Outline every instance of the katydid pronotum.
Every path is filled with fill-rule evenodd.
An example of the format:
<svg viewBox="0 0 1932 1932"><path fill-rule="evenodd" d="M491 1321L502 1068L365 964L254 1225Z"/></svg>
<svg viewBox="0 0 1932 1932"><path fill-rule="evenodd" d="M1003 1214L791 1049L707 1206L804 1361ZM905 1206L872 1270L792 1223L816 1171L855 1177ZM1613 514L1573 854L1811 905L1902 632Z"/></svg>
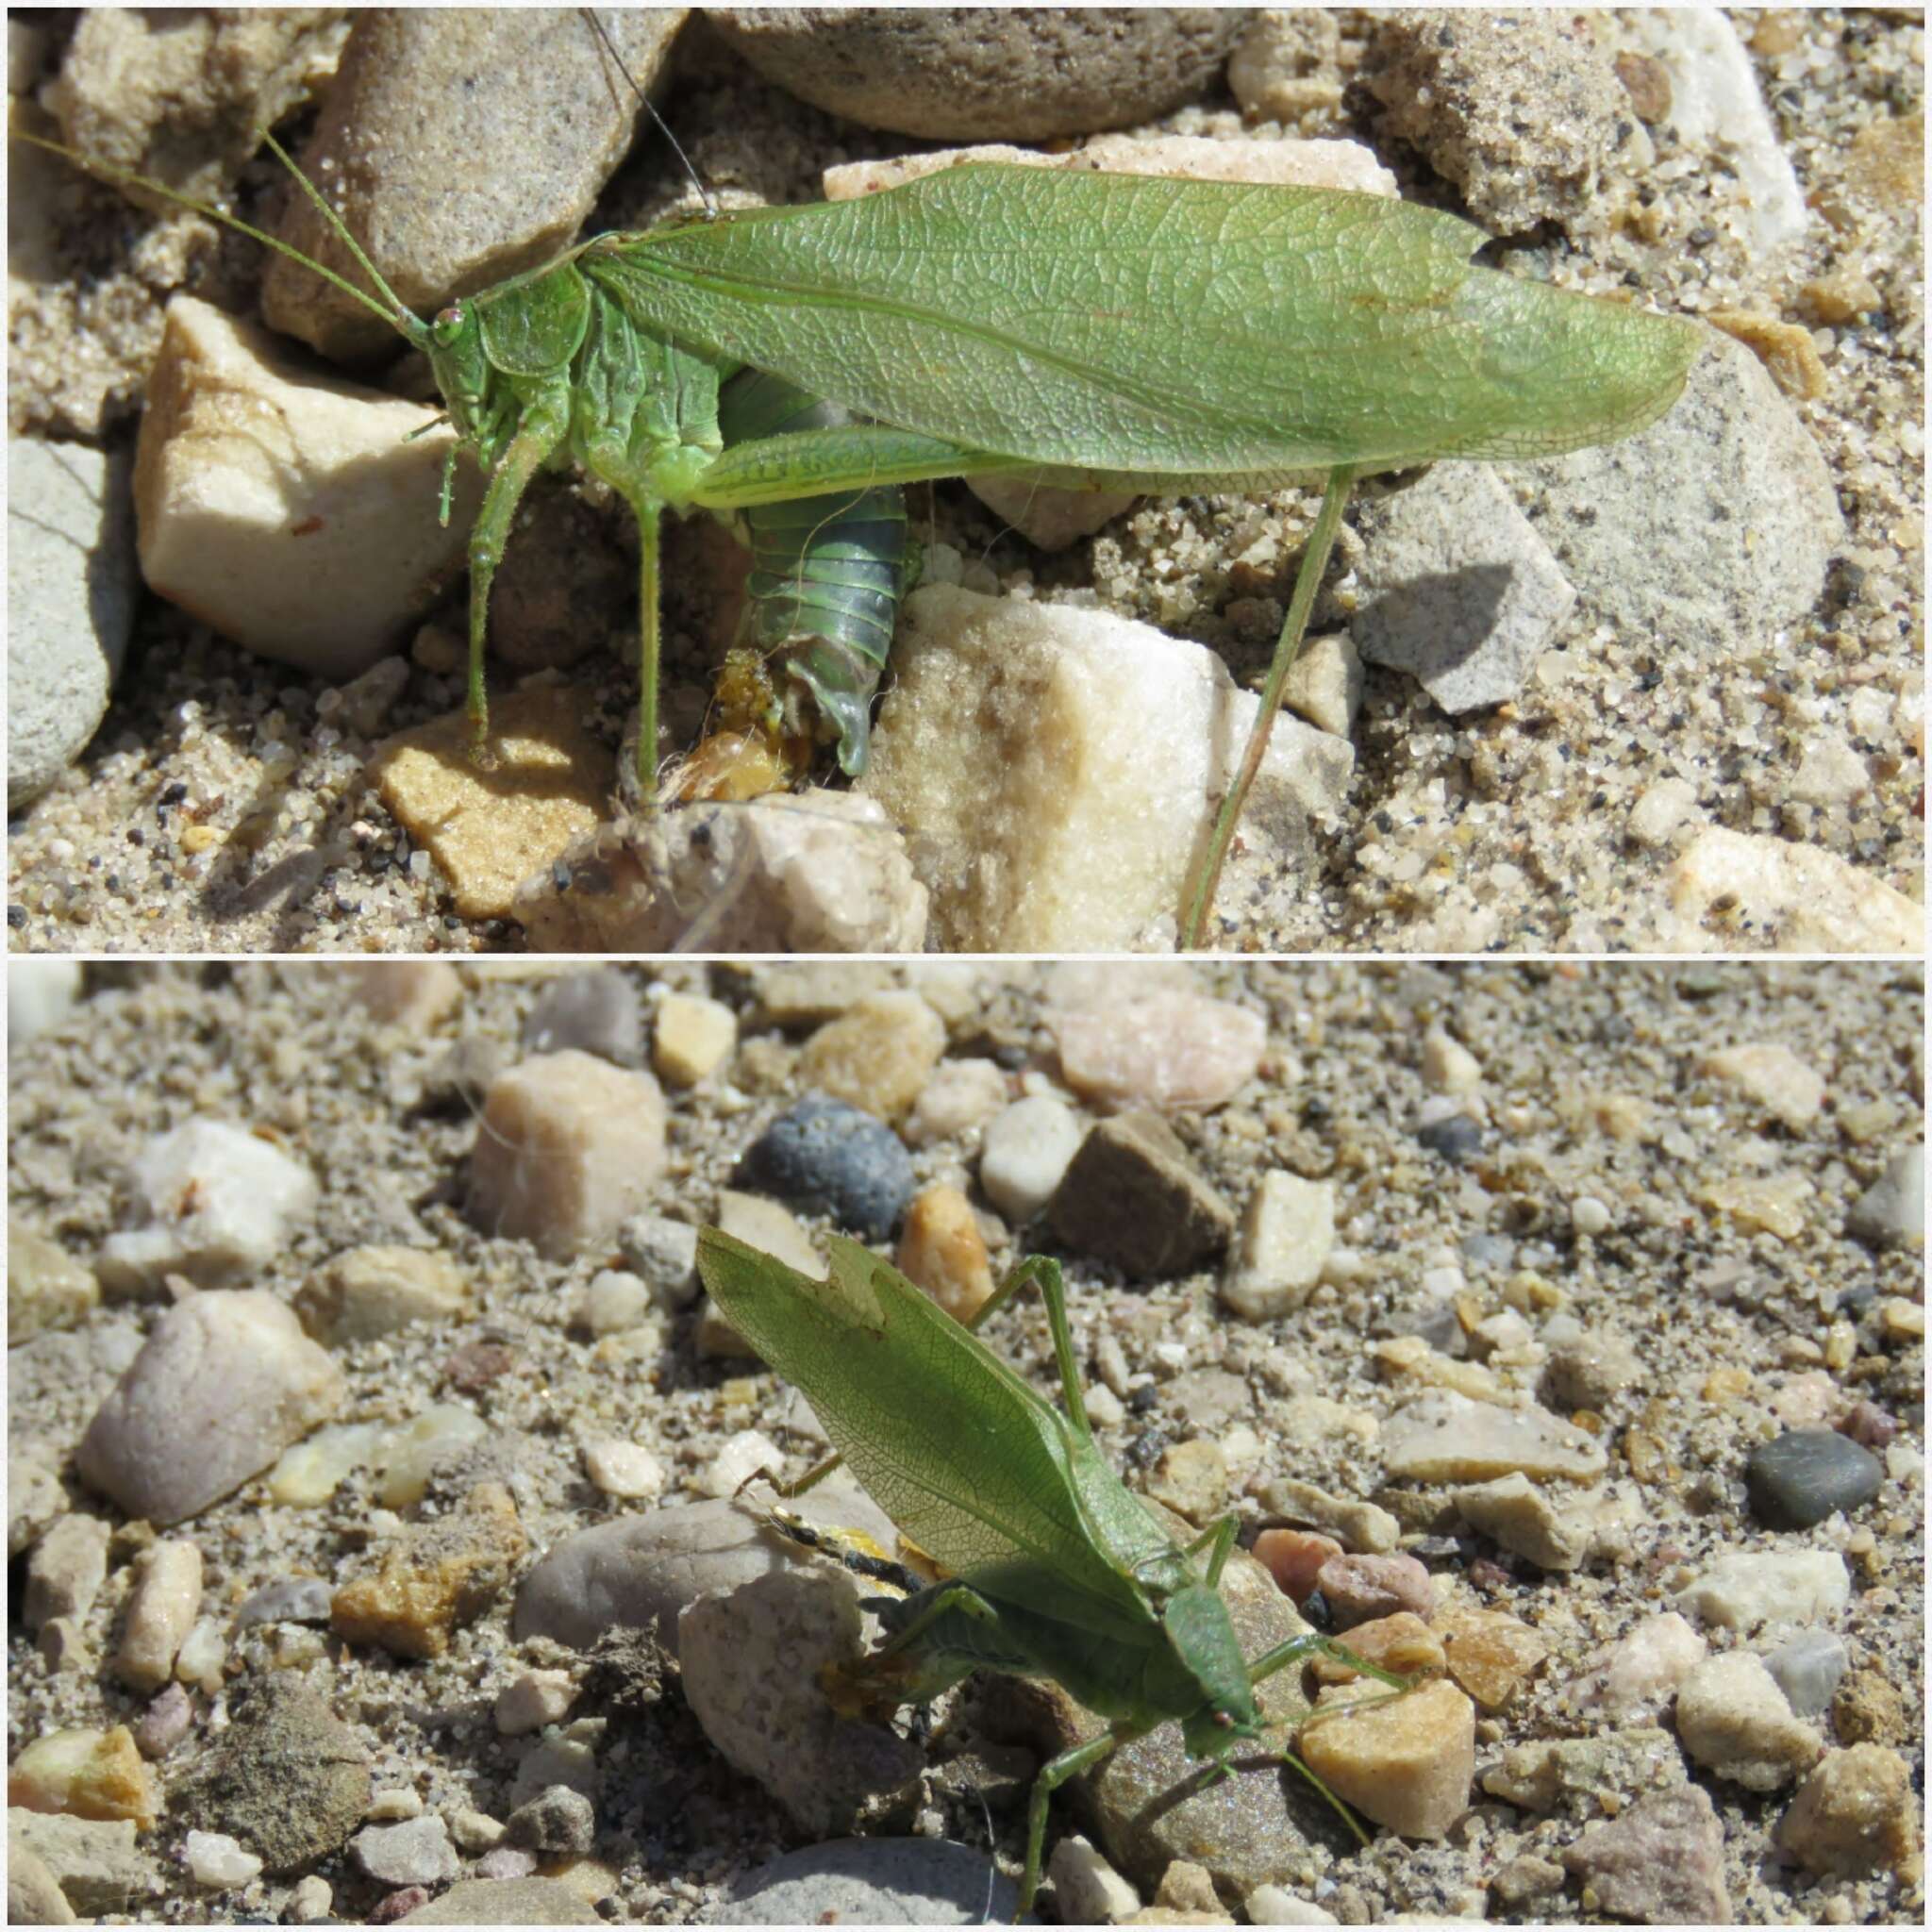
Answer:
<svg viewBox="0 0 1932 1932"><path fill-rule="evenodd" d="M1317 1633L1300 1635L1245 1661L1218 1587L1239 1526L1232 1514L1183 1547L1113 1473L1092 1437L1058 1264L1039 1256L1023 1262L975 1318L976 1325L1030 1282L1039 1286L1050 1322L1064 1414L898 1272L855 1241L831 1237L829 1277L820 1282L715 1229L699 1235L699 1274L721 1308L761 1357L805 1393L832 1442L889 1517L948 1574L945 1580L889 1607L885 1641L861 1664L854 1688L885 1706L924 1702L980 1669L1052 1678L1108 1724L1107 1730L1048 1761L1032 1787L1020 1910L1029 1910L1039 1880L1052 1791L1164 1722L1178 1720L1189 1754L1222 1765L1266 1728L1253 1687L1270 1674L1324 1653L1400 1690L1406 1683Z"/></svg>
<svg viewBox="0 0 1932 1932"><path fill-rule="evenodd" d="M1326 493L1303 559L1246 751L1184 891L1181 943L1202 942L1224 858L1265 748L1355 479L1445 458L1516 458L1558 453L1628 435L1662 415L1678 394L1700 338L1691 325L1473 266L1482 231L1441 211L1347 192L971 164L851 202L758 209L593 238L544 268L454 301L427 322L403 306L299 171L295 178L339 232L376 292L360 290L269 236L244 229L351 293L428 358L453 426L490 481L470 541L469 710L479 737L488 729L483 652L491 585L525 490L540 471L578 463L632 506L641 532L638 787L647 809L657 799L660 524L664 511L744 514L811 498L808 529L899 484L948 476L1005 475L1064 488L1242 494L1319 478ZM861 763L874 650L837 643L792 677L823 708L848 771ZM720 397L747 370L845 412L829 425L724 437ZM141 186L242 228L232 218L121 171L69 156L105 179Z"/></svg>

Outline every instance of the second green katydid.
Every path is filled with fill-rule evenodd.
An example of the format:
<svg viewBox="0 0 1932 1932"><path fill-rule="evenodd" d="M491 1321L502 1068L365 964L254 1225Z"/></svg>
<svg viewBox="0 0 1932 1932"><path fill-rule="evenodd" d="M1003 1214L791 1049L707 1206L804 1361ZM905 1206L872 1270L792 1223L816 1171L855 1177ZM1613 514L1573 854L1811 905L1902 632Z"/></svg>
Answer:
<svg viewBox="0 0 1932 1932"><path fill-rule="evenodd" d="M943 476L1008 475L1060 488L1250 493L1316 477L1326 485L1246 754L1193 868L1179 923L1184 945L1201 941L1224 856L1262 753L1353 479L1443 458L1514 458L1555 454L1624 436L1662 415L1678 394L1700 338L1691 325L1473 266L1482 231L1445 213L1357 192L978 164L959 166L857 201L754 210L589 240L548 266L452 302L427 322L408 310L344 234L375 295L322 270L427 355L455 430L491 480L471 541L470 715L485 729L484 646L490 589L523 494L539 471L578 463L632 505L641 532L639 785L647 807L656 797L660 522L664 511L741 513L807 497L850 503L886 486ZM719 420L723 385L750 368L851 412L845 423L754 436L727 446ZM827 682L847 769L862 758L862 694L843 668Z"/></svg>
<svg viewBox="0 0 1932 1932"><path fill-rule="evenodd" d="M897 1525L949 1574L948 1579L888 1607L886 1641L862 1665L858 1686L888 1705L924 1702L979 1669L1052 1678L1108 1724L1098 1736L1058 1756L1041 1770L1031 1795L1020 1911L1029 1910L1039 1880L1052 1791L1160 1724L1178 1720L1190 1755L1223 1765L1266 1729L1253 1687L1272 1674L1326 1653L1401 1690L1405 1682L1311 1632L1245 1660L1218 1587L1238 1529L1231 1514L1184 1548L1115 1474L1092 1439L1058 1264L1040 1257L1024 1261L974 1320L979 1323L1030 1282L1040 1287L1049 1318L1065 1410L1063 1414L895 1270L855 1241L831 1238L829 1278L819 1282L714 1229L699 1235L699 1272L717 1304L765 1360L801 1389L838 1451Z"/></svg>

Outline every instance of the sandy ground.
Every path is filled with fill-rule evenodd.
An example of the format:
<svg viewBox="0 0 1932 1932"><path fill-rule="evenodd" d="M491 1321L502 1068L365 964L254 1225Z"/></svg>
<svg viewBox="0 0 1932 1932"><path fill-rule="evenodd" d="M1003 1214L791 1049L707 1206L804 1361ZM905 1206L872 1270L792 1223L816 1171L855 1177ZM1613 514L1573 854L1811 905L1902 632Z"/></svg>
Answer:
<svg viewBox="0 0 1932 1932"><path fill-rule="evenodd" d="M1644 789L1667 774L1690 774L1709 823L1816 843L1914 897L1921 895L1923 762L1911 721L1921 680L1923 276L1899 261L1922 247L1910 196L1848 228L1826 218L1774 263L1750 263L1726 238L1645 246L1623 235L1591 259L1532 247L1521 265L1600 291L1627 278L1667 308L1746 309L1803 321L1813 280L1871 266L1894 294L1877 322L1812 328L1824 358L1825 393L1801 409L1828 463L1850 526L1842 565L1812 620L1720 664L1617 638L1581 613L1514 706L1453 722L1404 676L1372 668L1355 736L1358 767L1343 821L1322 836L1316 876L1230 944L1247 950L1622 949L1653 944L1668 854L1643 853L1615 833ZM475 950L517 945L514 924L465 923L374 793L362 766L370 745L324 719L325 686L233 649L172 608L145 598L121 691L91 748L62 784L9 827L9 943L18 950ZM1058 558L1033 553L956 484L914 499L922 538L953 546L984 587L1085 597L1222 649L1240 678L1257 679L1273 632L1272 586L1229 562L1230 533L1253 531L1253 507L1221 498L1143 506ZM1919 109L1924 26L1904 11L1762 13L1732 10L1810 207L1836 210L1862 132ZM692 58L673 90L677 123L701 174L782 198L808 198L824 163L905 148L804 108L716 54ZM1867 751L1872 788L1828 807L1793 804L1790 785L1816 728L1864 686L1894 708ZM693 726L703 717L715 648L697 615L673 603L665 710ZM587 711L614 748L632 702L629 674L601 652L575 667ZM80 287L126 293L133 224L105 196ZM458 677L430 650L380 725L396 729L448 711L458 700ZM1694 171L1662 179L1657 233L1702 235ZM608 197L609 220L646 220L665 193L655 158ZM214 283L223 299L245 305L253 267L246 247L225 243ZM1347 106L1310 109L1290 131L1315 137L1366 132ZM1181 132L1241 133L1225 102L1173 117ZM1382 144L1412 197L1444 193L1399 145ZM1308 512L1298 497L1265 506L1292 545ZM126 325L120 293L86 308L106 326ZM113 410L112 438L128 438L131 392ZM1344 16L1343 58L1359 43L1360 21ZM620 558L619 521L591 516Z"/></svg>
<svg viewBox="0 0 1932 1932"><path fill-rule="evenodd" d="M1292 1474L1346 1497L1378 1494L1374 1450L1288 1441L1288 1417L1313 1392L1374 1424L1405 1398L1377 1370L1374 1345L1422 1318L1447 1265L1462 1268L1472 1312L1494 1311L1533 1277L1532 1329L1563 1316L1630 1341L1647 1370L1597 1424L1633 1519L1620 1560L1546 1575L1476 1540L1437 1544L1432 1565L1459 1593L1535 1625L1551 1653L1523 1701L1481 1728L1477 1777L1511 1744L1590 1732L1562 1701L1598 1646L1623 1636L1720 1555L1742 1549L1840 1551L1850 1567L1852 1604L1838 1627L1855 1668L1882 1674L1902 1693L1907 1759L1923 1763L1923 1348L1879 1336L1878 1304L1922 1294L1922 1253L1876 1250L1842 1232L1846 1209L1923 1128L1923 974L1892 965L1174 966L1095 968L888 968L945 999L953 1053L1056 1076L1046 1002L1117 1005L1164 973L1266 1016L1264 1071L1220 1110L1176 1121L1201 1170L1238 1208L1275 1165L1336 1183L1338 1236L1360 1267L1291 1317L1251 1326L1217 1307L1211 1272L1136 1287L1065 1256L1077 1354L1116 1346L1157 1393L1101 1432L1115 1467L1141 1471L1192 1426L1198 1370L1231 1374L1269 1475ZM432 1030L375 1024L327 963L93 967L79 1008L11 1056L10 1212L87 1264L115 1224L123 1167L148 1137L200 1113L270 1132L321 1178L321 1208L252 1284L287 1298L330 1256L361 1241L399 1241L443 1252L475 1284L474 1314L341 1349L348 1420L407 1417L435 1400L465 1400L488 1424L490 1463L512 1483L534 1551L622 1510L585 1481L578 1444L611 1434L646 1445L672 1473L666 1503L689 1500L727 1434L754 1426L808 1457L784 1425L786 1391L696 1353L688 1314L618 1355L570 1326L570 1310L604 1257L559 1263L470 1225L459 1208L476 1121L463 1106L425 1105L458 1038L511 1058L539 982L486 977ZM237 1641L235 1669L303 1671L370 1747L378 1790L408 1786L432 1807L498 1814L524 1743L466 1720L524 1669L505 1594L434 1663L408 1663L281 1625ZM758 1789L726 1770L674 1692L649 1715L614 1718L606 1740L597 1853L616 1873L613 1919L684 1921L748 1866L796 1840ZM652 1206L703 1224L738 1155L796 1091L800 1040L757 1016L773 968L695 964L630 974L640 990L707 991L740 1009L743 1034L724 1074L672 1101L669 1163ZM1498 1868L1526 1851L1554 1857L1579 1828L1486 1803L1442 1844L1313 1852L1295 1887L1353 1923L1467 1911ZM1862 1396L1898 1423L1877 1500L1803 1532L1765 1532L1744 1505L1742 1458L1807 1391L1831 1406ZM285 1575L336 1576L382 1528L364 1476L318 1509L271 1506L256 1482L183 1525L207 1557L211 1607ZM1770 1835L1787 1803L1698 1773L1724 1824L1725 1876L1738 1923L1921 1923L1924 1900L1890 1876L1810 1885L1774 1858ZM9 1352L9 1430L65 1457L159 1303L112 1303ZM132 1721L140 1705L103 1672L128 1572L120 1559L83 1626L82 1662L56 1672L18 1623L8 1627L9 1754L50 1726ZM1416 1140L1424 1036L1441 1024L1480 1062L1486 1150L1457 1169ZM1753 1041L1782 1042L1824 1079L1826 1109L1797 1132L1696 1070L1706 1053ZM287 1884L193 1895L166 1856L178 1824L152 1836L168 1889L142 1920L279 1918ZM1032 1308L1001 1315L992 1344L1044 1389L1053 1372L1044 1323ZM510 1369L474 1395L452 1396L445 1367L459 1346L489 1338L508 1348ZM1720 1202L1756 1179L1797 1204L1787 1233L1747 1232ZM974 1186L975 1144L956 1139L916 1152L918 1178ZM324 1865L341 1917L361 1918L378 1894L339 1857ZM206 1698L192 1732L159 1768L165 1785L183 1777L209 1736ZM1602 1234L1575 1234L1572 1207L1591 1195L1607 1210ZM983 1846L980 1807L962 1803L948 1835ZM1833 1323L1856 1324L1854 1358L1825 1367ZM1575 1886L1535 1902L1538 1916L1576 1920ZM1020 1241L985 1213L998 1269ZM1630 1458L1640 1435L1661 1448L1641 1482ZM1009 1872L1022 1824L995 1819ZM75 1507L116 1513L73 1488Z"/></svg>

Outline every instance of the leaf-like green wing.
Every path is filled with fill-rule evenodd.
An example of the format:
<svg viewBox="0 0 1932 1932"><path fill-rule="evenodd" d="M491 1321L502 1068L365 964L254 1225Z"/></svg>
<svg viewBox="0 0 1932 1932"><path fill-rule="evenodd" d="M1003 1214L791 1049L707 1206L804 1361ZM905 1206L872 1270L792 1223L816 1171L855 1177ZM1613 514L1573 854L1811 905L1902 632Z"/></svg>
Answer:
<svg viewBox="0 0 1932 1932"><path fill-rule="evenodd" d="M803 1391L834 1443L874 1499L905 1533L954 1573L993 1594L1028 1602L1038 1611L1134 1638L1149 1632L1154 1620L1143 1593L1093 1541L1071 1470L1078 1449L1063 1418L1008 1366L896 1271L858 1242L833 1238L830 1280L815 1281L716 1229L699 1238L699 1272L717 1304L765 1360Z"/></svg>
<svg viewBox="0 0 1932 1932"><path fill-rule="evenodd" d="M1483 232L1455 217L1384 197L1330 191L1072 173L984 163L952 169L859 201L769 210L587 244L578 266L614 291L641 325L704 351L771 370L887 424L1057 468L1236 480L1352 463L1371 470L1455 455L1510 458L1560 452L1624 435L1659 416L1676 397L1700 338L1692 325L1471 266Z"/></svg>

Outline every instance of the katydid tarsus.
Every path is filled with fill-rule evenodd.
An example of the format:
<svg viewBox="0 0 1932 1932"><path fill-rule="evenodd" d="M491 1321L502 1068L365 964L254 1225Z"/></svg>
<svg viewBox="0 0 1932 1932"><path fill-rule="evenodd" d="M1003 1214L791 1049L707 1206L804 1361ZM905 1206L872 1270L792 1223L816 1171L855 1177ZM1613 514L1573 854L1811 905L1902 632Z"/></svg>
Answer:
<svg viewBox="0 0 1932 1932"><path fill-rule="evenodd" d="M1202 942L1225 852L1262 755L1353 480L1441 458L1521 458L1616 440L1656 420L1676 398L1699 340L1690 325L1474 266L1483 231L1447 213L1357 192L978 164L956 167L853 202L758 209L593 238L545 267L451 303L426 322L403 306L299 172L295 177L341 235L376 293L313 265L427 355L457 435L490 478L471 541L469 709L480 735L488 724L483 656L490 589L522 495L539 472L577 463L631 505L641 528L639 783L647 808L657 798L660 523L664 512L755 513L807 498L848 506L903 482L1001 475L1065 488L1246 494L1316 478L1325 486L1246 752L1192 867L1178 917L1183 945ZM719 421L724 385L751 369L848 412L845 421L727 442ZM821 681L848 771L862 759L865 702L847 658ZM137 178L71 156L109 181Z"/></svg>
<svg viewBox="0 0 1932 1932"><path fill-rule="evenodd" d="M1058 1264L1039 1256L1023 1262L978 1315L975 1325L1029 1284L1039 1287L1051 1328L1064 1414L890 1265L854 1241L831 1237L829 1277L819 1282L714 1229L699 1235L699 1272L719 1307L764 1359L804 1392L838 1452L893 1522L947 1573L947 1579L887 1608L887 1638L859 1669L886 1704L924 1702L979 1669L1054 1678L1108 1728L1042 1766L1031 1793L1020 1911L1029 1909L1039 1882L1049 1802L1057 1787L1165 1722L1179 1721L1189 1754L1223 1766L1265 1729L1254 1685L1274 1673L1325 1653L1400 1690L1406 1682L1310 1632L1244 1660L1218 1587L1239 1526L1231 1514L1183 1547L1113 1473L1092 1437Z"/></svg>

